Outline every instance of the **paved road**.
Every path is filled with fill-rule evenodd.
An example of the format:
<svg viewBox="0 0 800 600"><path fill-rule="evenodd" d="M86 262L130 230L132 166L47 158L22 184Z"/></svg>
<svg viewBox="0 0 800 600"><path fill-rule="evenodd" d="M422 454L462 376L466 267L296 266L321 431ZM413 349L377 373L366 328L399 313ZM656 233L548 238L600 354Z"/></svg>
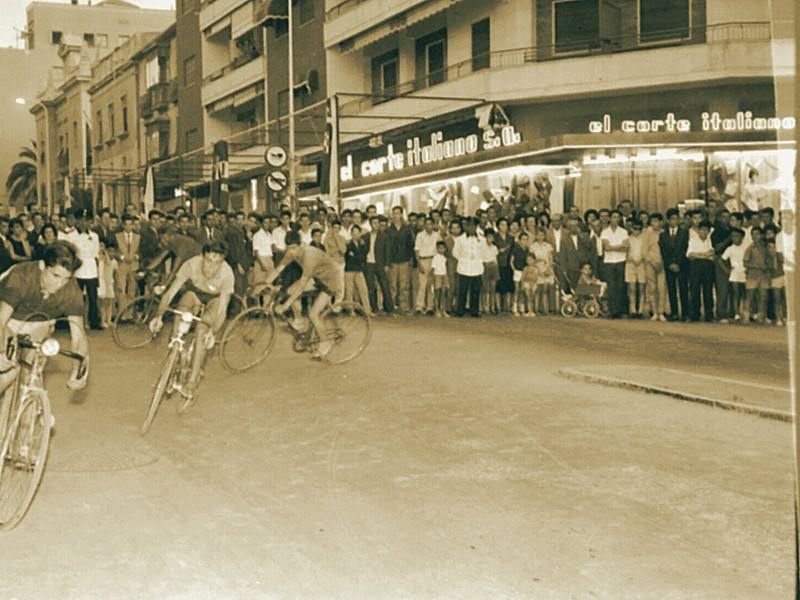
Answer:
<svg viewBox="0 0 800 600"><path fill-rule="evenodd" d="M88 390L70 398L64 387L68 364L51 364L50 382L57 421L48 470L31 512L17 529L0 537L1 598L36 599L427 599L782 599L790 596L793 562L790 430L788 425L668 399L562 380L554 373L559 366L618 362L663 364L725 376L785 384L785 344L775 330L556 319L508 320L380 320L369 351L356 363L337 368L314 364L291 352L282 336L268 365L234 379L212 364L197 407L181 418L168 403L144 440L137 435L161 355L152 351L118 352L105 334L93 337L93 379Z"/></svg>

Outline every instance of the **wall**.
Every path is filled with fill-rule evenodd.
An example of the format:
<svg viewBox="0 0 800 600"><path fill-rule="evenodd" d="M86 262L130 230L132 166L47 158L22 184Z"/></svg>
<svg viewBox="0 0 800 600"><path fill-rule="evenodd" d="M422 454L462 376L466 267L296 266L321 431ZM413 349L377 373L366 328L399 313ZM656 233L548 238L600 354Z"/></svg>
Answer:
<svg viewBox="0 0 800 600"><path fill-rule="evenodd" d="M202 81L204 72L202 62L202 35L199 24L199 0L181 0L178 5L178 11L176 23L176 54L178 85L178 102L180 109L177 126L177 153L182 154L204 145L204 134L203 111L201 96ZM186 60L194 56L196 61L196 76L194 80L187 82L184 77L184 65ZM187 131L196 130L197 134L191 144L187 144Z"/></svg>

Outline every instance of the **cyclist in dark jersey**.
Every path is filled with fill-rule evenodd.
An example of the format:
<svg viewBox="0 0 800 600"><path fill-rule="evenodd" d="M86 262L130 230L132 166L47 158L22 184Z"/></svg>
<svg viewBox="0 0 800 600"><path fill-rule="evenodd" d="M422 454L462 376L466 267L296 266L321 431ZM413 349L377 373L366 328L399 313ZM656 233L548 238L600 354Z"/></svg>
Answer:
<svg viewBox="0 0 800 600"><path fill-rule="evenodd" d="M288 231L285 236L286 252L277 268L268 277L266 283L271 285L289 264L295 263L299 265L302 271L300 278L288 287L289 298L282 304L274 308L281 313L292 307L294 315L293 327L301 332L305 327L301 314L300 298L304 292L317 290L318 294L309 310L308 316L315 328L320 339L318 350L314 357L320 358L329 353L332 346L326 335L324 325L321 320L321 313L331 302L334 296L341 298L339 271L337 264L323 251L310 245L301 245L300 234L295 231Z"/></svg>
<svg viewBox="0 0 800 600"><path fill-rule="evenodd" d="M223 326L227 313L228 303L234 292L234 273L225 261L227 247L223 240L204 245L201 255L190 258L183 263L169 288L161 298L157 316L151 321L150 328L156 333L163 325L162 318L176 295L181 294L177 309L196 314L204 306L203 322L198 324L197 339L202 342L197 344L188 385L181 392L187 396L192 396L196 389L200 373L206 354L214 345L214 336ZM175 327L179 324L176 318Z"/></svg>
<svg viewBox="0 0 800 600"><path fill-rule="evenodd" d="M58 241L44 248L41 260L25 262L15 265L0 277L0 326L3 332L2 338L3 344L0 354L0 395L4 392L17 376L17 364L7 359L5 352L7 334L29 334L34 341L41 341L52 333L56 319L66 317L69 322L72 351L85 357L85 373L78 379L82 365L76 364L67 385L72 390L82 389L88 381L88 368L89 348L84 322L84 297L73 274L82 264L73 245L63 241Z"/></svg>

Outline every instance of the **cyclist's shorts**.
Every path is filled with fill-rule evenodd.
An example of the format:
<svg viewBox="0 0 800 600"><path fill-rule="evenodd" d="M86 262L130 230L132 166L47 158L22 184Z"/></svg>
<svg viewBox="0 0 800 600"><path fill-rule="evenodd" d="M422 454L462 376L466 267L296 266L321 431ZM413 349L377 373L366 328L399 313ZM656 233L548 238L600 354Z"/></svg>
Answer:
<svg viewBox="0 0 800 600"><path fill-rule="evenodd" d="M199 289L190 282L187 282L181 289L180 294L181 296L187 292L191 292L195 294L202 304L206 305L213 300L219 297L219 294L215 294L209 293Z"/></svg>
<svg viewBox="0 0 800 600"><path fill-rule="evenodd" d="M323 292L327 294L332 297L336 294L324 283L318 279L314 278L314 289L319 292Z"/></svg>

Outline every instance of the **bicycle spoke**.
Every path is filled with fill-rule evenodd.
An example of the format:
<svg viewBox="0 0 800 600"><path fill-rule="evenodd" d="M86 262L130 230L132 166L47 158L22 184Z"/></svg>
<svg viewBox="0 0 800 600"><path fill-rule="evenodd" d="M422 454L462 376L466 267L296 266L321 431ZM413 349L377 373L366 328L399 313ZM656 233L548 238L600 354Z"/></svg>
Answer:
<svg viewBox="0 0 800 600"><path fill-rule="evenodd" d="M325 325L325 332L327 340L332 344L331 350L325 357L326 362L333 364L340 364L353 359L362 353L368 344L371 336L371 322L361 306L355 303L345 303L333 309L327 311L323 317Z"/></svg>
<svg viewBox="0 0 800 600"><path fill-rule="evenodd" d="M275 337L275 330L274 321L271 315L263 309L256 307L248 310L237 316L227 327L220 345L219 352L221 362L226 369L233 372L238 372L246 370L256 365L266 358L273 346Z"/></svg>
<svg viewBox="0 0 800 600"><path fill-rule="evenodd" d="M159 300L155 296L147 297L143 296L135 299L121 310L114 322L112 334L114 340L121 349L132 349L141 347L152 341L153 337L149 329L149 323L156 314Z"/></svg>

